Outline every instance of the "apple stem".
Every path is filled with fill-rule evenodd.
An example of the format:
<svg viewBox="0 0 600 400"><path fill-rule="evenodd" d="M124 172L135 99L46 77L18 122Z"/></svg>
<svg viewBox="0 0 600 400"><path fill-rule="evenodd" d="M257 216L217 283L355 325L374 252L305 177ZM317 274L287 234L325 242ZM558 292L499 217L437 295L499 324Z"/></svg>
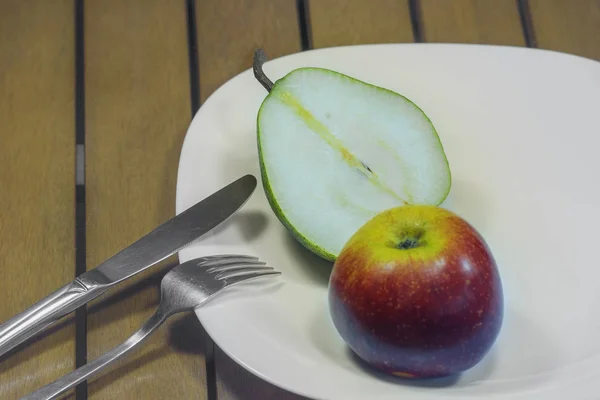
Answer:
<svg viewBox="0 0 600 400"><path fill-rule="evenodd" d="M253 65L254 76L269 93L273 86L273 82L266 76L262 68L263 64L268 60L263 50L259 48L255 51Z"/></svg>
<svg viewBox="0 0 600 400"><path fill-rule="evenodd" d="M418 247L418 241L417 239L409 238L402 241L402 242L398 244L398 248L402 250L412 249Z"/></svg>

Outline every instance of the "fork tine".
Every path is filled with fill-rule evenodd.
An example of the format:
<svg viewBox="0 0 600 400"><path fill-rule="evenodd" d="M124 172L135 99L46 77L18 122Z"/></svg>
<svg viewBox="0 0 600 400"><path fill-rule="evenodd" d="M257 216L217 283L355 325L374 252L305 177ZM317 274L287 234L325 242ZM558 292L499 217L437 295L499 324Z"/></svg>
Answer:
<svg viewBox="0 0 600 400"><path fill-rule="evenodd" d="M223 263L242 262L249 261L258 260L258 257L245 255L227 254L229 255L222 255L210 256L202 257L198 259L197 265L203 267L209 267L213 265L219 265Z"/></svg>
<svg viewBox="0 0 600 400"><path fill-rule="evenodd" d="M273 271L275 268L268 266L238 266L237 268L231 267L223 271L218 271L215 277L216 279L225 280L231 277L242 275L246 275L251 274L256 272L260 272Z"/></svg>
<svg viewBox="0 0 600 400"><path fill-rule="evenodd" d="M211 260L215 259L234 258L250 258L255 259L259 257L243 254L235 254L231 253L233 254L221 254L202 256L196 259L201 260Z"/></svg>
<svg viewBox="0 0 600 400"><path fill-rule="evenodd" d="M216 255L213 255L201 257L200 259L204 259L206 261L218 260L229 259L258 259L258 257L257 256L242 254L220 254Z"/></svg>
<svg viewBox="0 0 600 400"><path fill-rule="evenodd" d="M221 279L225 282L226 286L228 286L250 280L270 276L281 275L281 272L272 270L273 271L257 272L246 274L241 274L235 275L227 278Z"/></svg>
<svg viewBox="0 0 600 400"><path fill-rule="evenodd" d="M231 270L238 269L246 267L261 266L266 265L266 262L262 261L254 261L248 260L250 261L231 262L225 263L208 268L206 272L217 272Z"/></svg>

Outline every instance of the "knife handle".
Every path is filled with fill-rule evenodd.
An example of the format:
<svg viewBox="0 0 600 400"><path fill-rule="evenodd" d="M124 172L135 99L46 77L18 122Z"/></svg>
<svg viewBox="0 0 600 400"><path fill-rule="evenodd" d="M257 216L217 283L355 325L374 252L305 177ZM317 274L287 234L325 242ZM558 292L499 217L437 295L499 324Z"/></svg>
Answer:
<svg viewBox="0 0 600 400"><path fill-rule="evenodd" d="M4 354L16 346L57 321L62 317L106 291L108 287L104 285L94 285L90 287L85 285L77 279L64 286L24 311L10 319L0 325L0 355Z"/></svg>

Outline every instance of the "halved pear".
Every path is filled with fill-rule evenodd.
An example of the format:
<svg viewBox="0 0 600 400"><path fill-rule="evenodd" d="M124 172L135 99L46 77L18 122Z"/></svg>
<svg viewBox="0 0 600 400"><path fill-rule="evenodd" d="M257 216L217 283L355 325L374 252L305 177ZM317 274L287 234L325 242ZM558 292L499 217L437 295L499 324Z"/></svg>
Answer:
<svg viewBox="0 0 600 400"><path fill-rule="evenodd" d="M254 72L257 79L269 92L261 105L257 118L257 136L260 167L264 190L271 208L281 222L300 243L319 256L327 260L334 261L347 241L358 228L383 210L407 204L421 204L440 205L448 195L451 184L450 168L441 142L432 123L422 110L404 96L387 89L369 84L332 70L317 68L300 68L292 71L273 84L263 73L262 66L267 57L259 49L255 54Z"/></svg>

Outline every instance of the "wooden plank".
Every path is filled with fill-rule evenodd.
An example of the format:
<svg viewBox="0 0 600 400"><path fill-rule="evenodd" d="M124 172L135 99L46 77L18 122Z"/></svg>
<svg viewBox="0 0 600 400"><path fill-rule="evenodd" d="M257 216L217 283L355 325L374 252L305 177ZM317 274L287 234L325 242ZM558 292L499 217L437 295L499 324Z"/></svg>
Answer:
<svg viewBox="0 0 600 400"><path fill-rule="evenodd" d="M560 51L594 59L600 60L600 0L530 0L529 4L534 34L539 48Z"/></svg>
<svg viewBox="0 0 600 400"><path fill-rule="evenodd" d="M203 0L196 3L196 14L198 27L197 33L199 60L200 96L203 101L220 86L235 75L251 67L254 50L259 47L263 48L270 59L300 51L300 40L295 1L249 0Z"/></svg>
<svg viewBox="0 0 600 400"><path fill-rule="evenodd" d="M10 0L0 2L0 146L0 261L3 277L0 281L0 320L4 321L38 301L74 278L75 262L73 245L75 212L74 192L75 188L74 79L74 42L73 5L71 0ZM75 328L72 314L37 337L0 358L0 397L4 399L18 398L58 378L72 369L75 364Z"/></svg>
<svg viewBox="0 0 600 400"><path fill-rule="evenodd" d="M191 116L186 17L185 1L145 0L105 0L85 2L86 174L87 268L92 268L175 214L176 177L179 153ZM196 318L188 314L182 318L173 317L147 340L141 348L89 383L89 399L135 399L206 398L202 330ZM93 360L133 334L156 309L159 298L159 283L167 265L175 261L174 257L167 262L156 266L121 285L90 305L88 319L88 359Z"/></svg>
<svg viewBox="0 0 600 400"><path fill-rule="evenodd" d="M429 42L444 42L513 45L521 46L525 44L516 0L455 0L451 1L439 0L420 0L418 4L418 13L424 41Z"/></svg>
<svg viewBox="0 0 600 400"><path fill-rule="evenodd" d="M318 48L345 45L380 43L411 42L414 40L408 4L408 0L373 0L369 1L359 0L331 0L329 1L311 1L309 6L310 22L314 47Z"/></svg>
<svg viewBox="0 0 600 400"><path fill-rule="evenodd" d="M203 101L220 86L235 75L251 67L254 50L259 47L263 48L270 59L300 51L301 43L295 1L247 0L203 0L196 3L197 38L199 61L200 96ZM217 395L219 400L232 399L289 399L281 389L269 384L250 374L223 353L217 349L215 353L215 365L217 377Z"/></svg>

